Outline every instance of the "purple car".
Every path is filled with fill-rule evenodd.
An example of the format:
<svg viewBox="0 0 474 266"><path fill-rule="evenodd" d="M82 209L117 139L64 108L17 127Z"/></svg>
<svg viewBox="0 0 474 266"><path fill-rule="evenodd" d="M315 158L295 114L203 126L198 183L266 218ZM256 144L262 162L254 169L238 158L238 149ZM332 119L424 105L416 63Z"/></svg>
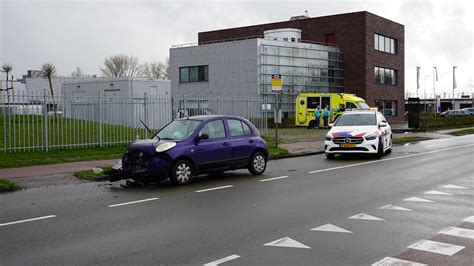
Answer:
<svg viewBox="0 0 474 266"><path fill-rule="evenodd" d="M261 175L265 172L269 152L267 144L261 137L254 125L242 117L222 115L204 115L191 117L175 120L160 130L150 139L134 141L128 148L121 161L113 168L117 171L110 176L111 182L123 179L132 179L144 183L161 181L169 178L175 185L183 185L189 183L194 176L205 173L213 173L246 168L254 175Z"/></svg>

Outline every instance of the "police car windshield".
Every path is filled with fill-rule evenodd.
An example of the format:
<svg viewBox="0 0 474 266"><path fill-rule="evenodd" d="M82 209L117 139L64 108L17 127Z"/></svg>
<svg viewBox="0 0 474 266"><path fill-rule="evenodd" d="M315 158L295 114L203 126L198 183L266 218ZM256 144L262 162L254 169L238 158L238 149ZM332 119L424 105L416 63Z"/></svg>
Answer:
<svg viewBox="0 0 474 266"><path fill-rule="evenodd" d="M364 102L357 102L357 106L358 105L360 109L369 109L370 107Z"/></svg>
<svg viewBox="0 0 474 266"><path fill-rule="evenodd" d="M376 118L375 113L354 114L349 114L345 113L347 114L342 115L337 121L335 126L369 126L376 125Z"/></svg>

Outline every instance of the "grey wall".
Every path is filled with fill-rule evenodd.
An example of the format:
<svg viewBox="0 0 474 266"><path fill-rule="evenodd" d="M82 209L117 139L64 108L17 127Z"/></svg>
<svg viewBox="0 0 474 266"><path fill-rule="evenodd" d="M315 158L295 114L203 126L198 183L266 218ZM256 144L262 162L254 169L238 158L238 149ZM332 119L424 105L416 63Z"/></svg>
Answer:
<svg viewBox="0 0 474 266"><path fill-rule="evenodd" d="M179 96L186 95L192 97L211 97L219 95L219 97L233 96L236 97L258 97L258 52L257 39L210 44L188 47L170 49L170 73L172 96ZM209 65L209 82L179 83L179 68L189 66L197 66L200 65Z"/></svg>

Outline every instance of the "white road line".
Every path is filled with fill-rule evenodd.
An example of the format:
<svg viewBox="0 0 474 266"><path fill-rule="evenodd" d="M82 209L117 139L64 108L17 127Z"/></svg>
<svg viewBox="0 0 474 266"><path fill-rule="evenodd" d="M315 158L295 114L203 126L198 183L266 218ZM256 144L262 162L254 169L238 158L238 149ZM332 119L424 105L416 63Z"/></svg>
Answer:
<svg viewBox="0 0 474 266"><path fill-rule="evenodd" d="M446 151L456 149L467 147L474 146L474 144L468 144L466 145L465 145L453 147L443 149L420 153L401 156L370 161L359 163L347 165L336 167L329 168L312 171L308 172L312 174L323 172L335 170L363 165L376 163L394 160L418 156Z"/></svg>
<svg viewBox="0 0 474 266"><path fill-rule="evenodd" d="M200 190L195 191L198 193L210 191L222 189L229 188L233 187L233 185L228 185L224 186L212 188Z"/></svg>
<svg viewBox="0 0 474 266"><path fill-rule="evenodd" d="M281 177L277 177L265 179L260 180L258 181L263 182L275 180L287 178L289 176L279 176Z"/></svg>
<svg viewBox="0 0 474 266"><path fill-rule="evenodd" d="M453 227L448 227L448 228L438 233L442 234L465 238L474 239L474 230L467 229L463 228Z"/></svg>
<svg viewBox="0 0 474 266"><path fill-rule="evenodd" d="M433 241L427 240L422 240L409 246L408 247L408 248L418 250L434 253L451 256L455 254L466 247L462 246L456 245L451 244Z"/></svg>
<svg viewBox="0 0 474 266"><path fill-rule="evenodd" d="M423 264L410 261L404 260L399 259L390 257L387 257L371 265L374 266L398 266L402 265L405 266L426 266L426 264Z"/></svg>
<svg viewBox="0 0 474 266"><path fill-rule="evenodd" d="M134 201L117 204L107 206L110 207L112 207L110 208L121 206L133 204L138 203L150 201L157 200L160 198L148 198L150 199L146 199Z"/></svg>
<svg viewBox="0 0 474 266"><path fill-rule="evenodd" d="M57 216L55 215L48 215L50 216L46 216L34 218L23 220L16 221L12 222L4 223L0 224L0 227L3 226L11 225L16 224L28 222L40 220L45 219L54 218Z"/></svg>
<svg viewBox="0 0 474 266"><path fill-rule="evenodd" d="M221 264L225 262L239 258L241 256L233 254L235 255L231 255L217 260L204 264L204 266L212 266Z"/></svg>

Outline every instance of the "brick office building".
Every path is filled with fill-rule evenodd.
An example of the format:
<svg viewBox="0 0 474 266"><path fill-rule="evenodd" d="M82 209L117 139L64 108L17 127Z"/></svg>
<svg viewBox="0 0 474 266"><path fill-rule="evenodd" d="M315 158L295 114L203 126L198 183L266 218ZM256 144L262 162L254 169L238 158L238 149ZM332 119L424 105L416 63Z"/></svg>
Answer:
<svg viewBox="0 0 474 266"><path fill-rule="evenodd" d="M301 29L301 40L315 42L332 44L337 46L343 54L343 93L354 93L365 99L370 106L377 106L383 110L387 117L394 119L402 119L404 110L404 25L389 20L371 13L363 11L351 13L309 18L302 18L294 20L242 27L204 32L198 34L198 45L204 45L233 39L254 38L262 38L264 31L283 28Z"/></svg>

